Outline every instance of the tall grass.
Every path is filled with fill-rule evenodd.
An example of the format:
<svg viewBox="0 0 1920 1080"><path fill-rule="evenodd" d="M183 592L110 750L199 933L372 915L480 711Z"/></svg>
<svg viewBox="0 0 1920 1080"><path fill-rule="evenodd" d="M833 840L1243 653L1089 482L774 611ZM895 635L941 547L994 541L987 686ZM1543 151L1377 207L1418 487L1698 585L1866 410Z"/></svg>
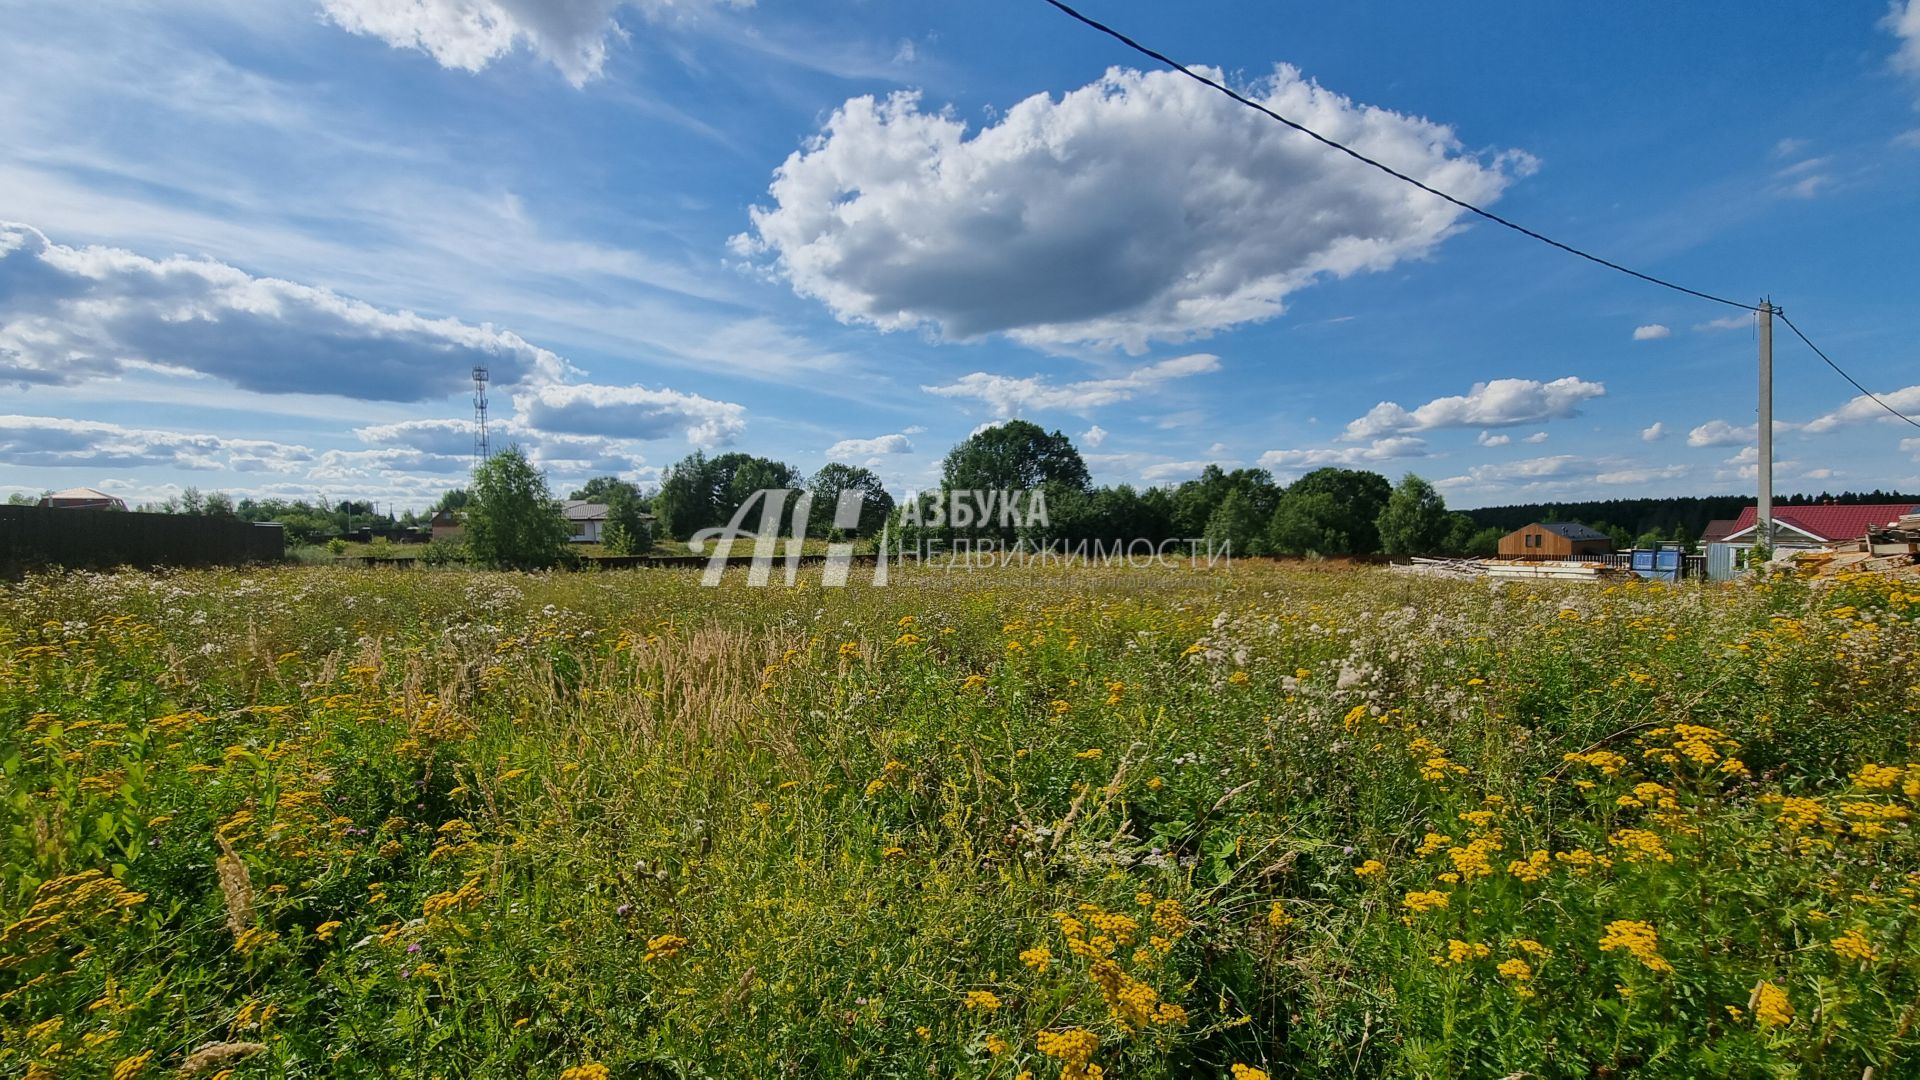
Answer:
<svg viewBox="0 0 1920 1080"><path fill-rule="evenodd" d="M1900 1076L1916 1058L1916 734L1920 592L1872 578L1731 588L1493 586L1242 564L1227 572L908 572L888 588L700 589L695 575L654 571L543 576L333 569L36 578L0 595L0 1069L28 1075L438 1076L1321 1075Z"/></svg>

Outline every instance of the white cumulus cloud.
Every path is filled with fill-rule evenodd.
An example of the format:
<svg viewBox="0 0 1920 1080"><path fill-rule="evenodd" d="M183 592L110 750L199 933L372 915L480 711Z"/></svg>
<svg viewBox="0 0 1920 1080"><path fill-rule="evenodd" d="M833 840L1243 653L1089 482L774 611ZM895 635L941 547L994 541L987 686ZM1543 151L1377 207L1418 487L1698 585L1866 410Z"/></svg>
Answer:
<svg viewBox="0 0 1920 1080"><path fill-rule="evenodd" d="M1426 456L1425 440L1405 436L1379 439L1363 447L1270 450L1260 456L1259 465L1277 472L1291 473L1329 466L1354 467L1399 459Z"/></svg>
<svg viewBox="0 0 1920 1080"><path fill-rule="evenodd" d="M1886 408L1867 395L1859 395L1851 399L1841 407L1816 418L1804 425L1804 430L1811 433L1824 433L1845 425L1874 420L1898 421ZM1877 395L1882 403L1908 416L1920 415L1920 384Z"/></svg>
<svg viewBox="0 0 1920 1080"><path fill-rule="evenodd" d="M1129 400L1137 393L1174 379L1219 371L1219 357L1209 353L1196 353L1137 368L1122 376L1056 384L1040 376L1018 378L973 371L950 384L922 386L926 392L949 398L971 398L985 403L1001 417L1014 417L1033 410L1059 410L1082 411Z"/></svg>
<svg viewBox="0 0 1920 1080"><path fill-rule="evenodd" d="M425 418L355 428L354 433L362 442L374 445L407 447L429 453L452 456L472 456L475 431L473 421L461 419Z"/></svg>
<svg viewBox="0 0 1920 1080"><path fill-rule="evenodd" d="M396 48L418 49L445 67L476 73L522 44L555 66L576 88L600 75L606 59L609 39L627 34L617 17L619 9L633 6L649 17L676 7L700 7L702 0L466 0L320 0L326 17L350 33L376 38Z"/></svg>
<svg viewBox="0 0 1920 1080"><path fill-rule="evenodd" d="M1395 402L1381 402L1362 417L1348 423L1342 438L1356 442L1389 434L1455 427L1500 427L1576 416L1581 402L1605 395L1605 385L1569 376L1548 382L1526 379L1500 379L1474 385L1467 394L1438 398L1410 411Z"/></svg>
<svg viewBox="0 0 1920 1080"><path fill-rule="evenodd" d="M1041 347L1083 343L1140 350L1151 340L1176 341L1281 313L1287 295L1319 278L1382 270L1428 254L1460 226L1460 209L1344 157L1177 74L1114 68L1098 81L1055 99L1045 93L1024 100L972 135L952 112L924 110L916 93L850 99L833 113L820 133L778 167L770 187L771 205L752 209L750 230L733 239L735 252L764 261L799 293L823 301L838 318L895 330L931 325L949 340L1000 332ZM1444 125L1353 102L1282 64L1245 91L1290 117L1455 195L1484 205L1537 163L1522 152L1477 158Z"/></svg>
<svg viewBox="0 0 1920 1080"><path fill-rule="evenodd" d="M1896 3L1887 15L1884 24L1901 42L1892 60L1895 69L1920 77L1920 0L1908 0L1903 7Z"/></svg>
<svg viewBox="0 0 1920 1080"><path fill-rule="evenodd" d="M520 420L535 430L554 434L600 436L620 439L651 440L683 433L688 442L698 446L728 445L745 430L745 410L741 405L663 388L653 389L635 385L547 384L513 396Z"/></svg>
<svg viewBox="0 0 1920 1080"><path fill-rule="evenodd" d="M1668 326L1661 324L1647 324L1636 327L1632 334L1632 339L1636 341L1656 340L1671 337L1672 331Z"/></svg>
<svg viewBox="0 0 1920 1080"><path fill-rule="evenodd" d="M912 453L914 448L906 434L895 433L869 438L854 438L839 440L825 451L827 458L837 461L844 461L857 458L866 459L887 455Z"/></svg>
<svg viewBox="0 0 1920 1080"><path fill-rule="evenodd" d="M1097 448L1101 446L1108 436L1109 432L1097 424L1093 424L1087 431L1081 433L1078 437L1081 442L1091 448Z"/></svg>
<svg viewBox="0 0 1920 1080"><path fill-rule="evenodd" d="M228 438L206 434L135 428L112 423L45 416L0 415L0 462L19 467L122 467L165 466L198 471L285 472L314 462L317 456L307 447L264 440Z"/></svg>
<svg viewBox="0 0 1920 1080"><path fill-rule="evenodd" d="M60 246L29 226L0 222L0 383L68 385L141 367L210 376L244 389L266 393L336 394L362 400L417 401L436 399L468 385L471 366L486 365L501 384L564 376L570 369L557 355L492 326L384 310L321 288L252 275L217 261L176 256L157 260L118 248Z"/></svg>
<svg viewBox="0 0 1920 1080"><path fill-rule="evenodd" d="M1666 428L1663 422L1657 421L1641 431L1640 436L1641 440L1647 442L1655 442L1664 439L1667 433Z"/></svg>
<svg viewBox="0 0 1920 1080"><path fill-rule="evenodd" d="M1754 442L1757 434L1757 425L1737 426L1720 419L1713 419L1690 430L1687 441L1690 447L1710 447Z"/></svg>
<svg viewBox="0 0 1920 1080"><path fill-rule="evenodd" d="M1479 445L1487 447L1496 447L1506 445L1511 442L1511 436L1504 434L1496 434L1483 430L1478 435L1476 441Z"/></svg>

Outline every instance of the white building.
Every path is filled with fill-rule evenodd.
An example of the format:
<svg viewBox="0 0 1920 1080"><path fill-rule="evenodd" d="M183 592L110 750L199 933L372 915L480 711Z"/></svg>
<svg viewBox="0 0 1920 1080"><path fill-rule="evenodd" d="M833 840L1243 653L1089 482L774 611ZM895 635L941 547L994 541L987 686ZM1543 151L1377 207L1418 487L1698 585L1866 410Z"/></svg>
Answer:
<svg viewBox="0 0 1920 1080"><path fill-rule="evenodd" d="M575 543L600 543L609 512L608 504L575 500L565 500L562 504L562 514L571 531L571 541Z"/></svg>

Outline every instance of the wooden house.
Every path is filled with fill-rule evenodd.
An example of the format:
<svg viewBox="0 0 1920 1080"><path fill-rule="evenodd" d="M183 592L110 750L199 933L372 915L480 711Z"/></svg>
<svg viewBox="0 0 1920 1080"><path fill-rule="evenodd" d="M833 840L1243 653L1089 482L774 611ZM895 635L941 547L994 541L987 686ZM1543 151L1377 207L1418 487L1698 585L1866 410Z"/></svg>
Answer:
<svg viewBox="0 0 1920 1080"><path fill-rule="evenodd" d="M1530 524L1501 538L1498 548L1499 556L1504 559L1563 559L1581 556L1610 554L1614 548L1607 534L1577 523L1551 522Z"/></svg>

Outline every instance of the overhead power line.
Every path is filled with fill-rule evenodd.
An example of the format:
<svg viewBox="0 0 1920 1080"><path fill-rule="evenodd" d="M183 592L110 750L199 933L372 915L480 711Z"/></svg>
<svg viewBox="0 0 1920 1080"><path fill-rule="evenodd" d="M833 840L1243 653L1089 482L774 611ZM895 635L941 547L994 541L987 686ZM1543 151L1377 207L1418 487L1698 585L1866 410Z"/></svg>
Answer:
<svg viewBox="0 0 1920 1080"><path fill-rule="evenodd" d="M1128 48L1151 59L1345 155L1482 218L1567 253L1649 283L1701 299L1758 314L1763 307L1694 289L1623 265L1552 238L1429 185L1283 115L1137 41L1118 30L1080 12L1062 0L1044 1L1077 21L1120 42ZM1920 429L1920 422L1904 414L1871 392L1829 358L1777 306L1770 309L1826 363L1862 393L1905 422Z"/></svg>
<svg viewBox="0 0 1920 1080"><path fill-rule="evenodd" d="M1123 33L1084 14L1060 0L1045 1L1067 15L1176 71L1329 147L1460 208L1540 242L1600 265L1662 287L1702 299L1753 312L1760 311L1758 305L1727 298L1691 288L1620 264L1554 239L1429 185L1287 117L1131 38Z"/></svg>
<svg viewBox="0 0 1920 1080"><path fill-rule="evenodd" d="M1895 417L1916 428L1920 428L1920 422L1906 415L1869 390L1834 362L1797 327L1780 308L1775 308L1774 313L1817 355L1830 367L1863 394Z"/></svg>

